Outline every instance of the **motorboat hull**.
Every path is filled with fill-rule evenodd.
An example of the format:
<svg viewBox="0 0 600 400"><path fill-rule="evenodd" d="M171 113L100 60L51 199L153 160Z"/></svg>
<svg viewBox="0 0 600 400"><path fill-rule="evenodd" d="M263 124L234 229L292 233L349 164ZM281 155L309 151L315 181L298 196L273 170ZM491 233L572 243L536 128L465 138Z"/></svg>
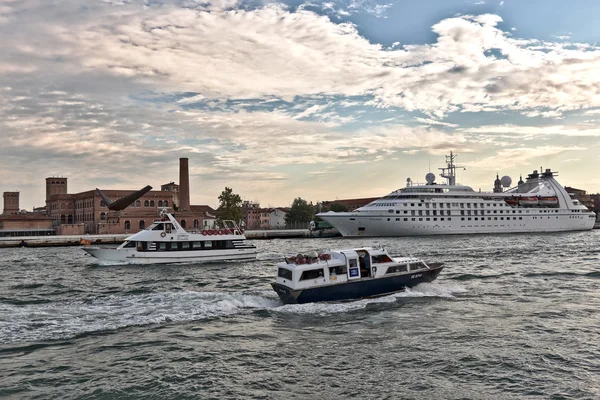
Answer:
<svg viewBox="0 0 600 400"><path fill-rule="evenodd" d="M113 263L134 264L155 264L185 262L197 262L218 261L239 260L256 259L257 253L256 248L241 249L202 251L160 252L139 252L134 249L101 248L97 247L83 247L84 251L101 261Z"/></svg>
<svg viewBox="0 0 600 400"><path fill-rule="evenodd" d="M352 300L379 296L402 291L407 288L413 287L421 283L430 282L436 279L443 268L442 264L430 264L430 269L399 275L395 275L372 278L364 278L357 280L342 283L302 289L294 290L289 287L279 283L271 283L274 290L277 293L284 304L301 304L315 302L326 302Z"/></svg>

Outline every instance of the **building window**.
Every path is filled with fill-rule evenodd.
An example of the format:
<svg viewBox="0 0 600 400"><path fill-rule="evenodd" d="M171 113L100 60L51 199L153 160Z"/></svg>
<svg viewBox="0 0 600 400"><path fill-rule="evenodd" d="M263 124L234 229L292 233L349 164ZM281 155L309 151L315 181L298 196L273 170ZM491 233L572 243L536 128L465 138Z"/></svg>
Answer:
<svg viewBox="0 0 600 400"><path fill-rule="evenodd" d="M141 230L145 229L145 222L144 220L140 220L139 223L139 229Z"/></svg>
<svg viewBox="0 0 600 400"><path fill-rule="evenodd" d="M158 203L158 207L162 207L163 205L163 204L162 200L159 200Z"/></svg>
<svg viewBox="0 0 600 400"><path fill-rule="evenodd" d="M199 227L199 220L195 219L193 222L193 225L194 229L198 229Z"/></svg>
<svg viewBox="0 0 600 400"><path fill-rule="evenodd" d="M155 204L154 200L151 200L150 203L150 207L154 207L155 205Z"/></svg>
<svg viewBox="0 0 600 400"><path fill-rule="evenodd" d="M164 207L168 207L169 206L169 202L166 200L164 200L163 205Z"/></svg>
<svg viewBox="0 0 600 400"><path fill-rule="evenodd" d="M125 221L124 225L124 229L126 230L130 230L131 229L131 225L130 221Z"/></svg>
<svg viewBox="0 0 600 400"><path fill-rule="evenodd" d="M101 214L100 212L100 220L102 220L102 221L106 219L106 213L102 212Z"/></svg>
<svg viewBox="0 0 600 400"><path fill-rule="evenodd" d="M185 229L186 227L186 220L181 220L180 223L181 227Z"/></svg>
<svg viewBox="0 0 600 400"><path fill-rule="evenodd" d="M140 200L136 200L135 203L135 207L141 207L141 202Z"/></svg>
<svg viewBox="0 0 600 400"><path fill-rule="evenodd" d="M149 202L150 201L146 200L144 202L144 207L149 207Z"/></svg>

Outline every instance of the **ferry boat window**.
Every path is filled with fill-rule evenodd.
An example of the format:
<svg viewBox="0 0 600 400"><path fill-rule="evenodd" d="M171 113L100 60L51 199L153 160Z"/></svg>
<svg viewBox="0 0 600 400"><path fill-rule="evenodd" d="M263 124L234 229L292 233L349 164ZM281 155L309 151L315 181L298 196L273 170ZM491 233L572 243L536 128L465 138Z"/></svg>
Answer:
<svg viewBox="0 0 600 400"><path fill-rule="evenodd" d="M193 249L201 249L202 247L202 242L198 241L195 241L191 243L192 250Z"/></svg>
<svg viewBox="0 0 600 400"><path fill-rule="evenodd" d="M166 234L167 233L171 233L172 224L170 223L166 223L167 224L164 224Z"/></svg>
<svg viewBox="0 0 600 400"><path fill-rule="evenodd" d="M152 229L153 230L163 230L163 226L160 224L155 225Z"/></svg>
<svg viewBox="0 0 600 400"><path fill-rule="evenodd" d="M330 271L330 277L333 273L333 275L342 275L347 273L347 269L345 265L343 266L332 267L328 270Z"/></svg>
<svg viewBox="0 0 600 400"><path fill-rule="evenodd" d="M204 243L204 247L202 248L207 249L212 249L213 245L212 247L212 241L205 241Z"/></svg>
<svg viewBox="0 0 600 400"><path fill-rule="evenodd" d="M426 266L421 262L417 262L419 263L411 263L410 266L410 270L413 271L414 271L426 268Z"/></svg>
<svg viewBox="0 0 600 400"><path fill-rule="evenodd" d="M292 271L285 268L278 268L278 277L280 277L285 279L292 280Z"/></svg>
<svg viewBox="0 0 600 400"><path fill-rule="evenodd" d="M387 254L384 254L380 255L373 255L372 257L373 263L385 263L392 262L392 261L389 256L385 255Z"/></svg>
<svg viewBox="0 0 600 400"><path fill-rule="evenodd" d="M396 273L401 272L407 272L408 270L408 266L404 264L405 265L392 266L387 269L386 274Z"/></svg>
<svg viewBox="0 0 600 400"><path fill-rule="evenodd" d="M158 245L158 250L163 251L164 251L168 248L166 248L167 243L165 242L159 242Z"/></svg>
<svg viewBox="0 0 600 400"><path fill-rule="evenodd" d="M127 243L124 247L125 248L132 248L136 247L136 243L135 241L131 241Z"/></svg>
<svg viewBox="0 0 600 400"><path fill-rule="evenodd" d="M176 242L170 242L168 243L167 244L167 250L171 251L172 250L178 251L178 243Z"/></svg>
<svg viewBox="0 0 600 400"><path fill-rule="evenodd" d="M181 242L181 250L189 250L190 248L190 242Z"/></svg>
<svg viewBox="0 0 600 400"><path fill-rule="evenodd" d="M306 280L316 279L324 276L324 272L323 268L318 269L309 270L303 271L299 281Z"/></svg>

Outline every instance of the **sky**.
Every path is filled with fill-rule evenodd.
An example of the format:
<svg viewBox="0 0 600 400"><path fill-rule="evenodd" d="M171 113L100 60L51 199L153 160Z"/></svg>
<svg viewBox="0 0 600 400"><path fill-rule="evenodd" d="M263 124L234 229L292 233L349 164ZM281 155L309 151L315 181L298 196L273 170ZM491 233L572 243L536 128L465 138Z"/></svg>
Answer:
<svg viewBox="0 0 600 400"><path fill-rule="evenodd" d="M279 1L259 0L0 0L0 191L19 191L22 210L45 205L45 177L67 176L69 193L100 189L136 189L178 181L179 157L189 157L191 203L217 206L220 193L228 186L245 200L260 202L261 206L289 206L297 196L314 203L325 200L382 196L405 185L408 178L424 183L426 174L445 166L445 155L453 150L461 167L456 182L489 191L497 174L516 180L541 167L558 171L558 182L594 193L600 192L600 176L595 172L600 159L600 49L599 2L590 0L469 0L386 1L380 0Z"/></svg>

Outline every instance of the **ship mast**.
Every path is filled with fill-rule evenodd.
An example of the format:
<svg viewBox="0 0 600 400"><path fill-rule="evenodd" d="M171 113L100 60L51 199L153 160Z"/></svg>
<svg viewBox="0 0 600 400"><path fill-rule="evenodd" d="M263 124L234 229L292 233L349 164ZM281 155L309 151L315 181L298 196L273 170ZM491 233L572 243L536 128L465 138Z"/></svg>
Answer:
<svg viewBox="0 0 600 400"><path fill-rule="evenodd" d="M446 155L447 168L437 168L442 171L440 175L443 178L447 178L449 186L456 186L456 168L463 168L464 171L467 168L460 166L455 166L454 161L457 155L454 155L451 150L450 155Z"/></svg>

